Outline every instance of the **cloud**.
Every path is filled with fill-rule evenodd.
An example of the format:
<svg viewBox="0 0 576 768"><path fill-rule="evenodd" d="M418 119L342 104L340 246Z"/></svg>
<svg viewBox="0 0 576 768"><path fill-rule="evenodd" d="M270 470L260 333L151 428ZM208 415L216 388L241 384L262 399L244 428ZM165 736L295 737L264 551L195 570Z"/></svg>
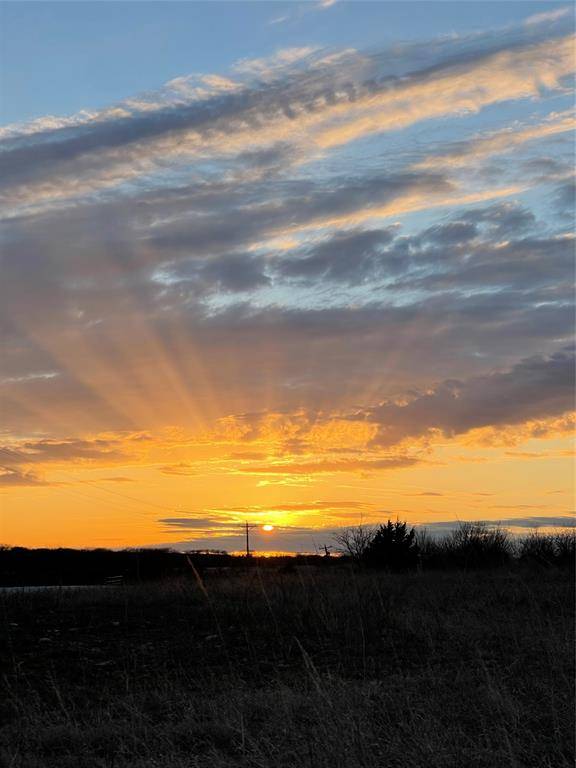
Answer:
<svg viewBox="0 0 576 768"><path fill-rule="evenodd" d="M356 403L368 405L408 389L428 386L435 378L461 378L511 364L520 356L528 357L543 349L554 351L560 339L569 337L574 326L570 290L548 295L540 288L519 291L514 287L501 288L489 272L484 273L496 290L472 295L438 291L433 296L413 299L398 306L363 299L349 306L259 306L249 302L236 303L211 312L190 302L190 293L176 287L160 289L156 299L147 291L142 299L149 308L145 321L127 305L125 289L75 289L60 296L58 306L46 305L39 285L38 304L23 316L21 329L13 332L2 364L12 377L36 369L47 358L62 374L53 378L7 384L3 388L5 427L28 430L40 428L66 436L66 429L154 429L173 422L192 427L197 419L194 401L200 396L209 406L202 417L206 421L266 403L266 392L274 383L269 408L293 410L299 406L337 410ZM12 283L12 296L6 291L5 312L13 309L11 322L20 317L27 295ZM561 287L569 275L553 265L567 250L558 245L558 257L551 247L551 275L556 274ZM451 286L464 287L472 283L457 261ZM512 247L505 250L518 260L524 287L530 284ZM535 285L547 276L535 262ZM86 307L84 318L74 319L73 307ZM495 274L504 268L494 261ZM359 271L358 280L368 279Z"/></svg>
<svg viewBox="0 0 576 768"><path fill-rule="evenodd" d="M428 156L423 160L414 164L413 168L430 170L452 168L468 168L473 162L477 162L490 156L505 153L507 154L521 147L528 142L546 139L565 133L572 133L576 127L576 120L572 111L550 114L540 124L530 125L517 125L485 135L486 134L452 144L442 150L441 154Z"/></svg>
<svg viewBox="0 0 576 768"><path fill-rule="evenodd" d="M268 23L269 25L273 25L280 24L290 19L290 15L288 14L284 14L286 15L282 15L272 18Z"/></svg>
<svg viewBox="0 0 576 768"><path fill-rule="evenodd" d="M258 506L254 505L227 507L220 507L212 509L213 512L255 515L265 513L277 513L286 512L290 513L313 512L322 512L339 510L360 509L370 506L362 501L310 501L306 502L270 503Z"/></svg>
<svg viewBox="0 0 576 768"><path fill-rule="evenodd" d="M49 439L20 441L0 447L0 486L8 487L21 486L56 486L64 484L59 481L47 481L29 467L39 467L68 465L72 463L83 465L99 462L105 465L116 463L126 457L118 441L101 439L86 440L80 439L57 440Z"/></svg>
<svg viewBox="0 0 576 768"><path fill-rule="evenodd" d="M200 529L203 531L215 529L227 528L231 528L231 523L222 520L218 518L206 517L187 517L185 518L163 518L158 520L159 523L162 523L170 527L181 528L189 528Z"/></svg>
<svg viewBox="0 0 576 768"><path fill-rule="evenodd" d="M25 487L32 487L53 485L53 483L49 483L41 478L36 474L30 471L24 471L16 468L0 466L0 488L10 488L22 486Z"/></svg>
<svg viewBox="0 0 576 768"><path fill-rule="evenodd" d="M105 482L126 482L117 467L132 461L149 471L155 485L191 485L208 474L270 499L281 490L282 503L265 507L282 515L315 515L342 521L360 502L303 501L301 496L338 473L429 472L439 443L458 441L463 461L479 461L478 448L507 449L512 445L567 434L571 397L573 356L566 346L573 332L573 261L565 137L574 120L563 110L574 60L565 15L503 30L393 46L368 52L301 47L238 63L228 74L182 75L161 89L100 110L10 128L1 134L5 218L0 323L4 344L1 379L6 458L3 485L42 484L41 471L70 466L81 483L81 468L110 467ZM241 514L265 514L244 489L232 509L223 496L189 525L185 517L163 518L166 529L194 527L199 537ZM150 434L139 447L126 436L142 430ZM511 122L517 100L520 113L540 116Z"/></svg>
<svg viewBox="0 0 576 768"><path fill-rule="evenodd" d="M272 55L264 58L243 59L235 63L232 68L233 72L252 77L257 77L260 82L264 82L271 79L275 79L279 76L285 76L287 69L291 68L296 64L305 64L311 61L311 56L319 51L318 47L308 46L302 47L292 47L280 49Z"/></svg>
<svg viewBox="0 0 576 768"><path fill-rule="evenodd" d="M275 520L275 516L279 514L284 518L286 514L298 516L303 514L312 515L317 514L321 520L328 516L340 516L350 514L350 510L356 511L367 507L366 503L351 501L312 501L299 503L275 504L270 504L263 506L252 505L233 507L222 507L204 510L205 515L190 515L183 517L162 518L158 522L174 528L184 528L199 529L203 532L211 532L216 535L221 535L229 532L239 534L246 518L256 525L258 520ZM279 522L274 522L274 534L285 533L292 535L314 531L314 528L293 524L283 524Z"/></svg>
<svg viewBox="0 0 576 768"><path fill-rule="evenodd" d="M313 247L303 257L285 258L278 264L278 271L283 277L301 279L327 280L351 284L358 284L369 278L370 274L376 272L378 263L382 260L382 247L394 239L394 230L358 230L340 232L331 238Z"/></svg>
<svg viewBox="0 0 576 768"><path fill-rule="evenodd" d="M570 410L559 416L546 417L539 419L535 419L519 424L503 426L485 427L472 430L460 441L466 445L493 448L509 448L523 444L531 440L546 440L554 437L561 438L574 431L576 424L576 411ZM541 454L542 458L552 455L550 450L542 450ZM562 455L559 451L557 455Z"/></svg>
<svg viewBox="0 0 576 768"><path fill-rule="evenodd" d="M19 376L7 376L0 380L0 386L10 384L19 384L34 381L40 379L50 379L58 376L60 374L56 371L44 372L32 372Z"/></svg>
<svg viewBox="0 0 576 768"><path fill-rule="evenodd" d="M572 528L576 525L574 516L564 515L552 515L548 516L517 517L494 520L478 520L472 521L482 524L506 527L511 528L532 528L536 529L541 527L548 528ZM440 531L449 532L458 528L462 521L449 520L447 521L440 521L421 523L420 526L432 531Z"/></svg>
<svg viewBox="0 0 576 768"><path fill-rule="evenodd" d="M513 458L532 459L544 459L568 457L574 457L574 451L566 451L558 451L554 452L544 451L540 452L520 451L505 451L505 455Z"/></svg>
<svg viewBox="0 0 576 768"><path fill-rule="evenodd" d="M417 395L404 405L386 403L359 414L356 418L364 418L379 425L379 431L373 443L384 446L396 444L407 437L421 435L432 429L437 429L448 435L457 435L480 427L516 424L530 420L557 415L572 410L574 403L574 388L575 358L572 352L557 352L547 358L535 357L521 361L506 372L494 372L462 381L446 380L423 394Z"/></svg>
<svg viewBox="0 0 576 768"><path fill-rule="evenodd" d="M573 9L568 6L531 15L523 22L527 25L536 25L554 22L569 16L573 13Z"/></svg>
<svg viewBox="0 0 576 768"><path fill-rule="evenodd" d="M200 467L196 464L188 462L180 462L173 465L165 465L160 467L160 471L164 474L172 475L189 476L198 474L200 471Z"/></svg>
<svg viewBox="0 0 576 768"><path fill-rule="evenodd" d="M252 291L269 285L271 280L265 273L265 263L263 259L249 254L231 254L205 260L192 259L179 261L172 269L168 265L158 278L162 281L183 284L190 288L199 295L204 295L217 292L224 293L234 293Z"/></svg>
<svg viewBox="0 0 576 768"><path fill-rule="evenodd" d="M245 460L261 460L267 458L267 454L263 452L255 451L234 451L227 457L231 459L244 461Z"/></svg>
<svg viewBox="0 0 576 768"><path fill-rule="evenodd" d="M384 211L399 212L407 205L410 210L421 205L442 204L456 191L449 181L439 173L420 173L372 174L359 178L354 176L334 179L331 184L320 185L310 181L280 186L282 195L268 202L266 195L278 191L270 185L254 190L264 197L258 205L248 207L243 199L240 205L227 205L226 195L218 201L219 207L212 215L202 212L202 216L191 216L154 227L149 242L153 247L178 253L214 254L259 240L301 230L325 227L335 223L358 222L374 216L383 215Z"/></svg>
<svg viewBox="0 0 576 768"><path fill-rule="evenodd" d="M553 200L560 214L567 217L571 223L574 218L574 213L576 209L576 183L574 179L571 179L557 186L554 192Z"/></svg>
<svg viewBox="0 0 576 768"><path fill-rule="evenodd" d="M511 242L491 244L480 243L452 252L452 260L448 251L443 254L444 263L436 258L436 254L425 254L420 263L421 273L395 282L395 288L417 288L429 290L444 290L453 288L484 287L513 287L517 290L557 284L569 272L575 241L570 237L556 238L527 238ZM428 262L429 267L426 273L422 274Z"/></svg>
<svg viewBox="0 0 576 768"><path fill-rule="evenodd" d="M519 527L534 528L545 527L572 528L576 527L576 518L572 515L564 515L560 516L537 516L512 518L508 518L501 521L501 525L512 527Z"/></svg>
<svg viewBox="0 0 576 768"><path fill-rule="evenodd" d="M258 465L243 467L238 472L260 475L273 474L285 475L298 474L310 475L315 474L330 474L344 472L357 473L399 469L413 466L419 462L419 458L408 456L386 456L378 458L354 458L346 459L297 462L269 463L265 465Z"/></svg>
<svg viewBox="0 0 576 768"><path fill-rule="evenodd" d="M398 278L392 283L391 288L438 290L472 286L529 288L556 283L571 272L573 240L568 234L538 238L527 234L536 227L536 220L532 212L516 203L508 202L464 212L453 220L427 228L417 236L406 237L396 228L373 230L343 230L311 247L296 250L295 254L268 265L269 275L276 271L282 278L298 280L302 285L322 280L349 285L359 285L387 278Z"/></svg>
<svg viewBox="0 0 576 768"><path fill-rule="evenodd" d="M57 440L51 439L40 439L23 441L1 448L1 462L12 464L31 464L55 462L86 461L104 459L108 461L126 457L120 449L117 440L96 439L91 440L79 439Z"/></svg>
<svg viewBox="0 0 576 768"><path fill-rule="evenodd" d="M543 89L561 90L563 79L573 71L571 38L559 30L530 25L501 34L476 35L466 39L430 41L428 45L408 45L374 53L314 51L308 48L282 50L269 59L237 64L241 82L219 75L204 75L189 97L181 79L171 81L169 88L152 97L121 104L99 113L83 115L51 128L49 123L32 132L26 127L10 130L0 163L5 206L14 207L68 199L115 187L138 178L178 173L183 163L231 161L247 152L286 143L292 147L290 164L317 157L319 153L367 136L408 127L422 120L473 113L489 105L514 99L537 98Z"/></svg>
<svg viewBox="0 0 576 768"><path fill-rule="evenodd" d="M481 54L475 62L471 57L451 60L450 64L430 67L426 72L427 77L410 77L404 90L371 99L366 109L360 105L351 110L353 114L344 124L324 129L316 139L319 145L326 148L345 143L387 129L400 129L416 122L449 114L460 114L481 109L500 101L536 96L542 87L559 88L561 79L573 71L573 62L569 61L571 43L567 37L562 41L556 41L556 57L553 65L545 63L551 52L546 43ZM472 78L478 75L481 69L484 87L472 94L470 88ZM399 96L404 99L408 98L414 106L409 117L398 103ZM385 116L381 113L387 106L388 110Z"/></svg>

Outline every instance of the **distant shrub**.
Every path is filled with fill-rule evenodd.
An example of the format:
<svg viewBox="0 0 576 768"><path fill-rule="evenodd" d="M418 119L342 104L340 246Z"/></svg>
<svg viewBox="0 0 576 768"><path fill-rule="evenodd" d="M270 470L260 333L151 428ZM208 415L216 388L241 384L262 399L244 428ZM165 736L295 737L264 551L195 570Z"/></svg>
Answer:
<svg viewBox="0 0 576 768"><path fill-rule="evenodd" d="M576 556L576 531L571 530L550 534L541 534L536 530L520 541L519 552L519 560L522 564L560 567L574 569Z"/></svg>
<svg viewBox="0 0 576 768"><path fill-rule="evenodd" d="M480 522L464 522L442 541L442 559L446 567L473 568L489 568L509 564L515 551L509 532L500 526L493 526Z"/></svg>
<svg viewBox="0 0 576 768"><path fill-rule="evenodd" d="M443 539L437 537L432 535L424 527L416 529L415 539L418 549L418 557L423 567L428 568L441 568L445 566L445 557Z"/></svg>
<svg viewBox="0 0 576 768"><path fill-rule="evenodd" d="M375 534L375 530L373 526L366 526L360 525L341 530L334 535L334 540L336 543L336 548L339 553L349 558L358 563L363 562L365 557L366 551L370 544Z"/></svg>
<svg viewBox="0 0 576 768"><path fill-rule="evenodd" d="M576 533L575 529L570 531L564 531L554 535L557 558L557 565L562 566L566 566L574 569L576 556Z"/></svg>

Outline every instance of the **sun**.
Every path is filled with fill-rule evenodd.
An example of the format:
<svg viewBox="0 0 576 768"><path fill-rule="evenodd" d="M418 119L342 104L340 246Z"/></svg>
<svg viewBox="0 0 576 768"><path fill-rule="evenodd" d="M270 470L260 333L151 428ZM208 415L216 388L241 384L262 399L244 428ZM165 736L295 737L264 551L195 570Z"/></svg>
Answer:
<svg viewBox="0 0 576 768"><path fill-rule="evenodd" d="M270 524L266 524L262 526L262 530L268 532L274 530L274 526Z"/></svg>

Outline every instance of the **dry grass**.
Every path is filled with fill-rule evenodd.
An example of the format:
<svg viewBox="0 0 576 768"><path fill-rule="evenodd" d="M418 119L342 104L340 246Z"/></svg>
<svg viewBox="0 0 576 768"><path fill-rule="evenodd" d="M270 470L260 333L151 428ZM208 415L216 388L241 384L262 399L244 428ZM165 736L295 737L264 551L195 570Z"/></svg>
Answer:
<svg viewBox="0 0 576 768"><path fill-rule="evenodd" d="M556 768L573 765L572 579L560 571L530 572L441 573L398 576L355 572L342 568L298 570L293 575L258 571L208 580L204 587L193 580L114 589L4 596L2 610L7 669L2 707L1 760L13 768L168 768L249 766L255 768L385 767Z"/></svg>

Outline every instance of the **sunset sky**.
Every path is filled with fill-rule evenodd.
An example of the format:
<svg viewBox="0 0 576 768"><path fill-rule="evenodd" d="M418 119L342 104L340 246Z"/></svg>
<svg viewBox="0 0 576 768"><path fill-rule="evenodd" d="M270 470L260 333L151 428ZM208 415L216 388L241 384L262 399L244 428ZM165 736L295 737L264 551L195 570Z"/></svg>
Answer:
<svg viewBox="0 0 576 768"><path fill-rule="evenodd" d="M29 546L140 546L241 549L243 521L274 524L273 533L253 535L256 551L315 551L343 526L397 519L443 531L459 520L499 520L516 532L572 524L573 497L574 17L571 5L539 2L325 2L146 2L4 3L0 183L2 206L1 354L0 543Z"/></svg>

